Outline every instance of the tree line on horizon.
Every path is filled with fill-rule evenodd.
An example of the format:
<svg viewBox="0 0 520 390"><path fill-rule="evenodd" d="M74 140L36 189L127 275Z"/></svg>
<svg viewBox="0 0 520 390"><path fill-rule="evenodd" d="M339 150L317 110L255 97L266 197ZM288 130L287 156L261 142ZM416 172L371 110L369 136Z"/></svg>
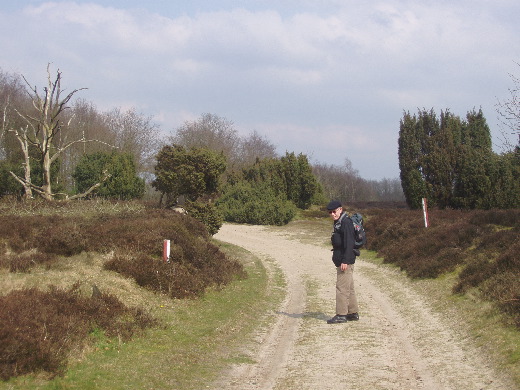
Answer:
<svg viewBox="0 0 520 390"><path fill-rule="evenodd" d="M59 199L93 195L123 199L142 198L146 194L154 196L152 182L156 176L157 157L164 146L178 145L190 150L203 148L221 153L226 158L225 179L260 164L273 166L273 161L295 157L297 159L305 158L287 152L285 156L279 156L273 143L255 131L246 136L240 136L231 121L213 114L203 114L196 121L187 121L168 136L162 136L159 126L153 122L153 118L144 116L132 108L125 111L117 108L101 111L92 103L82 99L73 99L81 89L75 90L64 96L65 89L61 87L61 72L57 70L55 79L47 67L47 85L40 90L32 85L22 76L7 73L0 70L0 107L2 111L0 142L0 195L33 196L35 192L47 199ZM325 198L337 198L347 201L369 201L402 200L403 196L398 179L386 179L379 181L363 180L346 157L344 166L307 163L323 192Z"/></svg>

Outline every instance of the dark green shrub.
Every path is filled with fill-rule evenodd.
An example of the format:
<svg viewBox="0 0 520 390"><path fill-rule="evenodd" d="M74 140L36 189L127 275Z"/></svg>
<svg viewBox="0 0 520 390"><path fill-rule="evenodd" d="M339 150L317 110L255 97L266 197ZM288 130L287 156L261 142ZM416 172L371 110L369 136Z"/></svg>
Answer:
<svg viewBox="0 0 520 390"><path fill-rule="evenodd" d="M17 196L21 196L23 189L22 185L10 174L10 170L17 174L22 175L21 164L13 164L6 161L0 161L0 197L11 195Z"/></svg>
<svg viewBox="0 0 520 390"><path fill-rule="evenodd" d="M306 209L311 206L313 201L324 202L323 189L312 172L312 168L308 161L307 156L301 153L297 156L292 152L286 152L286 155L278 159L271 158L259 160L252 166L243 170L242 179L255 186L260 185L268 187L274 192L274 196L289 200L300 209Z"/></svg>
<svg viewBox="0 0 520 390"><path fill-rule="evenodd" d="M201 197L210 196L218 192L220 185L220 178L226 168L226 159L223 154L209 149L193 147L188 149L182 145L165 145L159 152L157 156L157 164L155 167L155 179L152 183L153 187L162 194L167 194L172 199L176 199L183 194L188 200L194 201Z"/></svg>
<svg viewBox="0 0 520 390"><path fill-rule="evenodd" d="M100 152L92 154L84 155L76 167L73 176L75 180L78 193L82 193L97 183L102 181L106 172L111 176L90 196L97 196L125 200L142 198L145 191L145 184L143 179L137 176L135 163L132 155L115 152L110 153Z"/></svg>
<svg viewBox="0 0 520 390"><path fill-rule="evenodd" d="M288 223L296 214L296 206L281 195L277 195L273 189L267 184L262 182L254 184L243 181L232 186L228 186L218 201L217 206L224 216L224 220L229 222L244 223L263 225L283 225Z"/></svg>
<svg viewBox="0 0 520 390"><path fill-rule="evenodd" d="M206 227L210 235L215 235L223 224L223 218L218 208L212 203L193 202L187 201L185 207L186 211L190 216L203 223Z"/></svg>

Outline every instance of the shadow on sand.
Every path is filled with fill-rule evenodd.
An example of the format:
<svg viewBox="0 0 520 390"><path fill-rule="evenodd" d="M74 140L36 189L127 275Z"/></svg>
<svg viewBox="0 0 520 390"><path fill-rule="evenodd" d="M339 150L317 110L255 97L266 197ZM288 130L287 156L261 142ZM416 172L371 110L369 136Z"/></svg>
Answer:
<svg viewBox="0 0 520 390"><path fill-rule="evenodd" d="M281 311L277 311L276 314L279 314L287 316L293 318L311 318L324 321L328 320L331 317L321 312L314 312L294 313L289 313Z"/></svg>

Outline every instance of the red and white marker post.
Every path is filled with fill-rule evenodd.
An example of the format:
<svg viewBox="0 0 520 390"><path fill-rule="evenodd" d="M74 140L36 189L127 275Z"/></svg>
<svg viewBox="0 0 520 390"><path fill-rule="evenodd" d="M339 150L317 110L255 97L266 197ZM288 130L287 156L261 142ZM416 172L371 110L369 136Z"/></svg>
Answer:
<svg viewBox="0 0 520 390"><path fill-rule="evenodd" d="M163 243L163 258L164 262L169 262L170 252L170 240L165 239Z"/></svg>

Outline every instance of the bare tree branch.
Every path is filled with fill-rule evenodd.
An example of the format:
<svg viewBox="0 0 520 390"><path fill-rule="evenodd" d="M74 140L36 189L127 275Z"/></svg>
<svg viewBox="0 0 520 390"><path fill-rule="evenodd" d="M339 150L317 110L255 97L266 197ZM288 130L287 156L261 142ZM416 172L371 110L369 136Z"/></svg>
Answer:
<svg viewBox="0 0 520 390"><path fill-rule="evenodd" d="M515 146L511 143L509 135L517 135L517 142L520 143L520 79L512 74L509 75L513 82L514 86L508 89L510 95L509 99L502 101L497 98L496 110L499 115L498 120L499 118L502 136L505 149L509 150L513 150ZM520 66L520 63L515 63L519 66Z"/></svg>
<svg viewBox="0 0 520 390"><path fill-rule="evenodd" d="M112 176L107 170L104 170L102 179L97 183L93 185L88 189L85 192L71 196L65 193L53 193L51 194L54 199L57 196L63 196L65 200L70 200L77 199L85 197L94 191L98 188L107 180ZM28 185L34 191L41 195L45 194L45 190L43 187L37 186L30 182L28 182L11 171L9 173L19 182L24 186Z"/></svg>
<svg viewBox="0 0 520 390"><path fill-rule="evenodd" d="M70 196L68 194L60 193L56 193L52 195L55 196L61 195L65 196L65 200L71 200L83 198L87 196L98 188L107 180L111 177L111 174L109 174L106 169L104 172L103 170L103 177L100 182L97 183L93 185L83 193Z"/></svg>

